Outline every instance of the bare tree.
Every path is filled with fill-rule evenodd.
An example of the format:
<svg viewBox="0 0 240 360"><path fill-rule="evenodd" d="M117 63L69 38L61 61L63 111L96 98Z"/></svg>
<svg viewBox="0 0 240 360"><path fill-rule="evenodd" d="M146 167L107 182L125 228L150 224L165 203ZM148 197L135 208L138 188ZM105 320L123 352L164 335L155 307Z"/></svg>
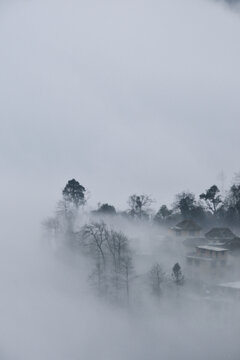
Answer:
<svg viewBox="0 0 240 360"><path fill-rule="evenodd" d="M153 199L148 195L142 194L144 195L138 195L134 194L130 196L128 200L129 210L129 214L133 216L134 217L140 218L147 217L148 215L148 213L153 202Z"/></svg>
<svg viewBox="0 0 240 360"><path fill-rule="evenodd" d="M106 292L107 285L106 276L106 250L105 246L109 233L106 224L103 222L92 222L94 223L87 224L83 227L80 233L81 238L81 242L87 250L88 254L94 259L95 263L95 268L91 276L92 280L97 276L98 289L99 293Z"/></svg>
<svg viewBox="0 0 240 360"><path fill-rule="evenodd" d="M130 279L133 269L131 251L129 247L129 241L127 237L121 232L111 230L108 237L106 242L110 261L108 262L111 285L115 293L115 298L119 298L120 294L125 297L123 290L125 289L127 297L129 300Z"/></svg>
<svg viewBox="0 0 240 360"><path fill-rule="evenodd" d="M120 282L121 282L122 262L124 258L129 252L128 244L128 240L126 236L122 233L111 230L108 237L106 239L106 243L109 254L111 259L112 259L114 284L117 292L119 290Z"/></svg>
<svg viewBox="0 0 240 360"><path fill-rule="evenodd" d="M75 210L71 205L64 200L62 200L57 203L57 207L54 216L47 219L43 222L44 229L47 231L50 239L56 241L60 244L71 245L74 239L74 225L76 217Z"/></svg>
<svg viewBox="0 0 240 360"><path fill-rule="evenodd" d="M129 255L131 254L126 254L122 259L123 278L123 279L125 286L127 297L128 302L129 300L129 293L131 276L133 272L133 270L132 257Z"/></svg>
<svg viewBox="0 0 240 360"><path fill-rule="evenodd" d="M69 246L73 246L75 241L74 236L74 230L77 217L77 209L74 204L68 201L64 200L60 200L57 204L56 214L56 218L57 218L60 225L61 231L61 238L64 239L66 245Z"/></svg>
<svg viewBox="0 0 240 360"><path fill-rule="evenodd" d="M106 257L104 250L109 233L106 224L103 222L92 222L92 223L84 225L81 231L82 239L84 245L88 247L90 251L94 253L96 256L101 258L104 265L106 261L105 257Z"/></svg>
<svg viewBox="0 0 240 360"><path fill-rule="evenodd" d="M131 252L129 248L129 242L127 237L122 232L118 232L113 229L109 230L104 222L93 222L95 223L88 224L83 227L81 231L81 243L86 247L90 256L94 259L95 267L91 277L93 279L97 278L98 282L98 287L101 293L113 295L116 300L123 295L123 289L126 289L127 296L129 296L129 277L133 269L132 265Z"/></svg>
<svg viewBox="0 0 240 360"><path fill-rule="evenodd" d="M165 274L162 269L162 267L158 264L160 263L157 263L153 265L149 273L149 277L150 283L152 290L153 294L157 296L160 296L161 292L161 285L164 280Z"/></svg>

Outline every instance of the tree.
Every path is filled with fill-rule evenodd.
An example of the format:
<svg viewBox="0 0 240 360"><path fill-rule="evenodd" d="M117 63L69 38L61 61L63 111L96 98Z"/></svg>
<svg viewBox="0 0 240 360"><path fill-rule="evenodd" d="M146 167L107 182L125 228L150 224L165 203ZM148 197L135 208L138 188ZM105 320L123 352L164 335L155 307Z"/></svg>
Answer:
<svg viewBox="0 0 240 360"><path fill-rule="evenodd" d="M147 217L150 207L153 202L152 198L150 196L146 195L138 195L134 194L130 196L128 200L129 210L129 214L134 217L139 218Z"/></svg>
<svg viewBox="0 0 240 360"><path fill-rule="evenodd" d="M240 184L235 184L231 186L229 196L230 204L238 209L240 209Z"/></svg>
<svg viewBox="0 0 240 360"><path fill-rule="evenodd" d="M179 210L181 214L184 219L192 219L190 218L200 221L202 221L204 217L204 211L201 205L197 202L196 201L195 196L193 193L189 192L183 192L176 195L176 200L173 206L174 206L175 210Z"/></svg>
<svg viewBox="0 0 240 360"><path fill-rule="evenodd" d="M181 265L180 267L179 263L177 263L173 266L172 271L172 277L174 282L178 285L182 285L184 281L184 276L182 274L181 269Z"/></svg>
<svg viewBox="0 0 240 360"><path fill-rule="evenodd" d="M103 222L92 222L92 223L84 225L81 230L80 235L82 244L87 250L88 255L94 260L95 267L91 276L92 280L93 279L97 278L97 285L99 294L104 294L107 288L106 273L106 258L105 245L107 240L108 234L108 230L106 224Z"/></svg>
<svg viewBox="0 0 240 360"><path fill-rule="evenodd" d="M102 261L105 266L105 256L104 247L106 243L108 236L109 236L107 227L105 223L103 222L92 222L92 223L84 225L81 230L82 239L85 246L87 246L93 256L95 256L99 259L100 257Z"/></svg>
<svg viewBox="0 0 240 360"><path fill-rule="evenodd" d="M193 193L187 192L183 192L176 195L176 201L174 205L175 209L178 209L183 217L183 218L187 218L191 217L191 213L193 209L196 205L195 195Z"/></svg>
<svg viewBox="0 0 240 360"><path fill-rule="evenodd" d="M108 238L107 236L106 244L109 256L111 261L108 263L109 267L109 272L110 278L109 276L110 281L115 293L115 297L118 298L120 290L125 289L126 291L127 299L129 299L129 293L130 277L133 271L133 267L132 260L131 251L129 247L129 241L127 237L121 232L116 231L114 230L110 230Z"/></svg>
<svg viewBox="0 0 240 360"><path fill-rule="evenodd" d="M86 201L85 196L86 189L81 185L80 186L79 182L74 179L70 180L69 180L62 192L64 200L71 203L75 205L76 209L77 208L81 205L85 204Z"/></svg>
<svg viewBox="0 0 240 360"><path fill-rule="evenodd" d="M235 185L238 185L236 186L240 185L240 171L234 174L234 181L233 181Z"/></svg>
<svg viewBox="0 0 240 360"><path fill-rule="evenodd" d="M228 222L239 226L240 224L240 184L235 184L231 186L231 187L227 197L225 201L226 213L226 217Z"/></svg>
<svg viewBox="0 0 240 360"><path fill-rule="evenodd" d="M74 225L76 218L76 210L75 206L73 206L68 202L64 200L60 200L57 204L56 210L54 216L45 220L43 223L44 227L48 232L50 239L58 241L58 245L63 245L70 246L74 245Z"/></svg>
<svg viewBox="0 0 240 360"><path fill-rule="evenodd" d="M165 205L162 205L160 209L159 208L159 212L163 219L165 219L171 215L172 214L172 210L168 209L169 208Z"/></svg>
<svg viewBox="0 0 240 360"><path fill-rule="evenodd" d="M131 273L132 275L133 269L132 258L129 254L125 254L125 255L122 259L123 276L123 280L125 284L126 292L127 296L127 300L129 300L129 293L130 277Z"/></svg>
<svg viewBox="0 0 240 360"><path fill-rule="evenodd" d="M63 199L58 202L56 212L56 220L57 218L60 225L61 230L61 234L65 241L67 245L73 245L74 241L74 227L77 216L77 208L71 203L70 202Z"/></svg>
<svg viewBox="0 0 240 360"><path fill-rule="evenodd" d="M116 211L115 207L106 203L101 205L100 205L97 211L94 212L100 214L105 215L116 215Z"/></svg>
<svg viewBox="0 0 240 360"><path fill-rule="evenodd" d="M111 230L106 240L106 245L111 258L112 262L113 271L111 271L111 276L113 280L113 284L115 288L116 291L118 291L120 287L121 283L121 276L123 263L123 259L129 254L128 240L127 238L123 233L112 230Z"/></svg>
<svg viewBox="0 0 240 360"><path fill-rule="evenodd" d="M172 210L168 209L169 208L165 205L162 205L156 214L154 218L154 221L157 222L162 223L160 222L165 222L171 215L172 214Z"/></svg>
<svg viewBox="0 0 240 360"><path fill-rule="evenodd" d="M87 252L94 261L95 267L90 279L97 279L98 290L100 294L109 295L113 295L114 299L119 298L121 290L126 289L127 298L129 295L129 284L130 276L133 270L131 253L128 239L122 232L118 232L112 229L108 229L106 224L103 222L95 222L84 225L81 231L81 243L87 248Z"/></svg>
<svg viewBox="0 0 240 360"><path fill-rule="evenodd" d="M222 202L221 198L220 194L219 196L220 191L216 185L214 185L207 189L205 193L200 194L200 199L204 201L208 209L209 209L215 216Z"/></svg>
<svg viewBox="0 0 240 360"><path fill-rule="evenodd" d="M161 292L161 285L164 280L164 275L165 275L159 263L157 263L153 265L149 273L149 277L150 283L152 290L153 294L157 296L160 296Z"/></svg>
<svg viewBox="0 0 240 360"><path fill-rule="evenodd" d="M77 217L78 211L79 206L85 204L85 188L78 183L75 179L71 179L66 185L62 192L63 198L57 204L57 208L54 217L50 218L44 222L44 227L48 230L49 234L52 234L52 238L60 240L66 245L70 246L74 245L74 228Z"/></svg>
<svg viewBox="0 0 240 360"><path fill-rule="evenodd" d="M191 213L196 204L195 196L193 193L187 192L183 192L176 195L176 200L174 206L175 209L178 209L183 217L183 218L187 218L191 217Z"/></svg>

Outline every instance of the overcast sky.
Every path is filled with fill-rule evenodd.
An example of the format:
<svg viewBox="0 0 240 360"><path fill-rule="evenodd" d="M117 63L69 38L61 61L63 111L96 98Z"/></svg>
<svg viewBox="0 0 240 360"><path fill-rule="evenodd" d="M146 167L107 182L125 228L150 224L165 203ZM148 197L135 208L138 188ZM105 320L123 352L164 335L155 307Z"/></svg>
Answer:
<svg viewBox="0 0 240 360"><path fill-rule="evenodd" d="M237 12L220 3L201 0L129 0L125 1L95 0L41 0L15 1L0 1L0 50L1 56L0 79L0 125L2 201L6 210L12 211L13 204L22 204L30 210L33 206L41 218L51 212L67 180L74 177L90 190L92 207L99 201L113 203L118 208L125 208L128 195L135 192L152 194L157 201L156 207L163 203L172 203L174 194L183 190L190 190L198 194L214 183L219 183L219 173L223 170L227 178L226 184L230 183L234 173L239 170L240 98L240 18Z"/></svg>

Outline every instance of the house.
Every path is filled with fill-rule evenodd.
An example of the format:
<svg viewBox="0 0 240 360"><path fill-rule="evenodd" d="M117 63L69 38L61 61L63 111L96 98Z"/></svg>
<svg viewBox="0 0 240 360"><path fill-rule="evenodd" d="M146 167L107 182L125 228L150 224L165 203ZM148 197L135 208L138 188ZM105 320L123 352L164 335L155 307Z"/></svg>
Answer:
<svg viewBox="0 0 240 360"><path fill-rule="evenodd" d="M205 234L205 236L208 242L208 245L218 246L222 246L232 251L239 250L240 250L240 238L235 235L229 228L225 228L217 227L210 230L210 231Z"/></svg>
<svg viewBox="0 0 240 360"><path fill-rule="evenodd" d="M196 251L192 253L187 255L187 263L190 265L202 266L206 268L212 267L211 268L221 267L225 265L226 266L228 249L220 247L216 247L207 245L201 245L196 247Z"/></svg>
<svg viewBox="0 0 240 360"><path fill-rule="evenodd" d="M235 253L238 254L240 250L240 237L237 237L237 236L232 239L226 242L224 246L230 250L231 251L237 252Z"/></svg>
<svg viewBox="0 0 240 360"><path fill-rule="evenodd" d="M226 260L228 249L206 245L200 245L202 246L197 246L196 251L197 254L202 256L210 258L214 260L217 259L223 261L221 260Z"/></svg>
<svg viewBox="0 0 240 360"><path fill-rule="evenodd" d="M226 242L235 238L236 236L229 228L219 227L215 227L206 233L205 236L208 240L209 242L216 243L220 243L224 244Z"/></svg>
<svg viewBox="0 0 240 360"><path fill-rule="evenodd" d="M201 233L201 227L191 219L186 219L176 225L170 229L173 234L178 237L185 237L183 238L190 237L199 237Z"/></svg>

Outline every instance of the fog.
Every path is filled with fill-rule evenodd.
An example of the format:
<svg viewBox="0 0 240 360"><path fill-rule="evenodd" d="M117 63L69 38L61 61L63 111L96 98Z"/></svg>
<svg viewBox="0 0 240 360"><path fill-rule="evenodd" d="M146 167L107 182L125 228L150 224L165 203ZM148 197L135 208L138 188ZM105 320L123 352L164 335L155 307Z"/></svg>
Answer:
<svg viewBox="0 0 240 360"><path fill-rule="evenodd" d="M74 176L90 190L88 204L80 220L81 225L88 221L88 212L99 202L111 202L119 209L125 210L127 198L131 193L151 193L156 200L156 207L164 202L171 203L173 194L186 189L200 193L212 183L220 181L219 173L223 170L226 177L225 186L230 185L233 173L240 169L235 159L239 149L239 103L240 23L237 6L230 7L221 2L199 0L143 1L58 1L10 0L0 2L0 147L1 178L0 305L0 358L4 360L18 360L139 359L239 359L239 304L234 303L230 309L211 309L202 299L193 303L185 298L163 298L160 305L156 303L143 284L136 283L133 288L129 306L119 306L97 296L89 283L89 261L82 253L58 252L58 244L52 247L42 228L42 221L53 213L65 182ZM134 255L136 272L143 275L157 259L169 275L174 262L184 263L183 248L166 248L163 241L166 230L131 224L124 220L117 220L110 225L128 235ZM185 294L193 294L188 287Z"/></svg>
<svg viewBox="0 0 240 360"><path fill-rule="evenodd" d="M89 268L86 258L78 254L58 252L42 239L40 243L26 231L25 235L20 233L14 239L2 238L0 255L1 303L0 307L1 311L1 359L72 359L144 359L148 358L153 359L235 359L239 359L239 303L230 303L230 307L212 307L207 305L204 299L190 301L186 296L192 292L185 286L181 297L162 297L160 301L155 302L148 290L137 283L131 292L130 303L128 307L116 305L102 298L98 298L88 282ZM133 240L133 234L138 241L138 248L135 241L131 240L131 246L136 247L135 263L140 261L140 266L135 268L140 274L147 269L157 258L168 272L174 260L182 261L182 255L177 247L173 253L171 249L158 248L164 234L163 230L150 229L147 225L132 225L124 221L112 220L108 223L117 228L122 228ZM154 234L159 242L156 246ZM86 218L80 217L84 223Z"/></svg>
<svg viewBox="0 0 240 360"><path fill-rule="evenodd" d="M200 192L211 183L219 182L219 173L223 170L228 184L239 167L234 159L238 149L239 111L238 97L239 89L239 69L240 47L238 39L239 27L239 15L220 3L197 0L136 2L100 2L52 1L15 1L1 2L1 70L1 154L2 180L4 185L16 179L19 186L27 187L33 194L36 186L42 189L34 196L45 214L56 200L62 185L70 177L76 177L90 189L92 204L111 200L116 206L123 207L129 194L135 192L152 193L158 201L171 202L173 194L185 189Z"/></svg>

